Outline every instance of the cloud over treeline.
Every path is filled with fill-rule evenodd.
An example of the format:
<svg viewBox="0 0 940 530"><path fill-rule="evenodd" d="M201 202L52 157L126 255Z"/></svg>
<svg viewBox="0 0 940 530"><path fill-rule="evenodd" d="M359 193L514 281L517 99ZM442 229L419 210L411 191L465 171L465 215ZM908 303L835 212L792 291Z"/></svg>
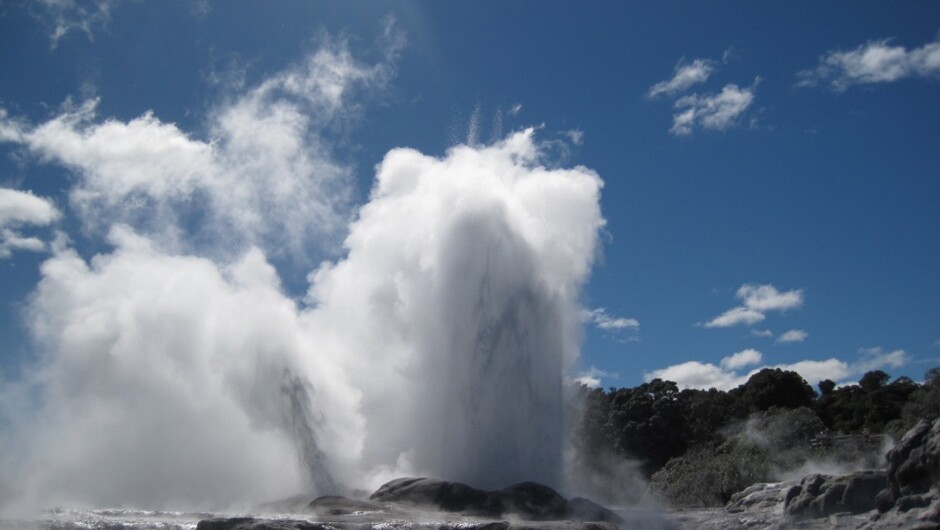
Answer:
<svg viewBox="0 0 940 530"><path fill-rule="evenodd" d="M812 386L826 378L838 383L850 382L851 378L860 376L869 371L888 367L897 368L906 365L910 357L903 349L886 352L881 348L860 349L857 361L849 362L834 358L819 360L803 360L790 363L763 365L764 354L751 348L722 358L719 365L697 361L689 361L646 372L644 377L648 381L656 378L676 382L680 388L689 388L729 390L743 384L754 374L765 368L777 368L798 373ZM757 366L744 372L741 368Z"/></svg>

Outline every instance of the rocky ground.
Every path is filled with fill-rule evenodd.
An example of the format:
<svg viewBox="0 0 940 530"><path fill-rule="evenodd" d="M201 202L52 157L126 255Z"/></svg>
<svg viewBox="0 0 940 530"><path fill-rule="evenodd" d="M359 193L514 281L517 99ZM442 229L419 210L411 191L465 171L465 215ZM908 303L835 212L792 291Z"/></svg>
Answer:
<svg viewBox="0 0 940 530"><path fill-rule="evenodd" d="M344 497L321 497L298 507L305 517L239 518L203 520L197 530L294 530L399 528L516 530L531 529L602 530L619 528L664 529L793 529L830 530L940 529L940 423L939 419L933 422L923 421L909 431L887 456L887 469L862 471L840 476L813 474L796 481L754 485L736 494L724 508L666 512L635 510L616 513L586 499L566 499L550 488L534 483L523 483L495 491L482 491L460 483L423 478L398 479L384 485L366 500L349 499ZM296 513L298 499L291 499L285 508Z"/></svg>

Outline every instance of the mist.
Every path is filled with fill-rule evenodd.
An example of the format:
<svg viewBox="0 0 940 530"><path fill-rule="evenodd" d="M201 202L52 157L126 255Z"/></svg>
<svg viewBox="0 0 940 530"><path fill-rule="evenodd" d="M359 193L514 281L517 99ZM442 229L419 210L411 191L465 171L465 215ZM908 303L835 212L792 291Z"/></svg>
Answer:
<svg viewBox="0 0 940 530"><path fill-rule="evenodd" d="M578 355L581 322L579 296L598 251L601 178L587 167L556 168L533 129L518 130L487 145L456 145L439 157L404 148L392 148L378 165L367 202L350 205L354 169L337 161L323 127L349 117L356 93L382 88L395 54L385 53L387 63L367 66L353 59L342 43L327 43L306 60L217 105L206 120L213 137L202 140L148 113L127 122L96 117L94 101L66 108L47 122L34 125L0 115L0 136L40 163L60 165L70 172L69 213L106 251L83 257L64 231L57 237L25 312L36 355L18 380L5 380L0 395L2 468L8 505L43 507L62 505L189 509L232 509L305 492L327 494L372 488L401 475L429 475L493 489L526 479L563 487L566 440L564 379ZM328 258L308 269L306 293L287 292L280 281L286 270L321 254Z"/></svg>

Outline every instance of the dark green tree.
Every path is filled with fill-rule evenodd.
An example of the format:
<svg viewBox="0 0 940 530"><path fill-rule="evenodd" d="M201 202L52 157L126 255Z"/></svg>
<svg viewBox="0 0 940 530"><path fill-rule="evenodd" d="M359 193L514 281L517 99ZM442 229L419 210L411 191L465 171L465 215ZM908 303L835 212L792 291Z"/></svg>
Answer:
<svg viewBox="0 0 940 530"><path fill-rule="evenodd" d="M766 368L754 374L744 385L735 390L751 411L764 411L772 407L788 408L811 407L815 398L815 393L812 388L798 373L777 368Z"/></svg>

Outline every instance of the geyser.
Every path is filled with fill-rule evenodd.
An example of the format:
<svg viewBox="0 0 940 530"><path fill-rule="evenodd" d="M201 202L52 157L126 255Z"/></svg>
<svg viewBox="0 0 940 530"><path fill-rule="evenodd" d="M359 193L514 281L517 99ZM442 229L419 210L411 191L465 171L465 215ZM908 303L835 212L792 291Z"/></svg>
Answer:
<svg viewBox="0 0 940 530"><path fill-rule="evenodd" d="M327 49L294 71L282 72L216 112L212 128L251 146L283 141L295 163L288 165L265 149L232 149L232 141L201 142L149 114L136 120L95 123L92 112L71 120L69 112L36 127L2 118L5 140L73 171L72 212L87 227L107 227L107 251L86 259L60 237L29 303L27 317L40 354L19 383L0 390L0 411L4 415L2 475L22 501L45 506L63 503L160 508L223 508L311 491L327 495L349 488L373 489L389 479L405 475L433 476L492 489L528 479L560 487L564 429L563 376L578 354L579 293L590 272L603 219L598 205L602 180L589 168L550 168L531 128L487 146L456 146L439 158L408 149L392 149L379 165L369 200L350 216L340 257L326 261L309 274L307 295L284 291L277 267L294 267L322 244L293 236L317 234L317 218L341 219L348 186L311 184L321 166L332 184L346 174L331 158L313 123L342 106L322 104L326 96L290 91L316 84L326 65L349 77L329 82L372 82L381 71L354 63L345 51ZM297 194L281 191L261 201L224 200L230 188L263 193L274 173L316 196L311 220L297 206ZM285 248L284 219L297 224ZM208 200L212 215L193 215ZM254 229L228 238L243 225ZM297 259L283 259L297 245Z"/></svg>
<svg viewBox="0 0 940 530"><path fill-rule="evenodd" d="M310 319L313 332L342 363L354 386L362 393L359 411L364 420L363 447L358 459L362 470L375 473L372 487L397 474L422 474L498 489L514 481L535 480L558 486L563 438L563 377L565 368L576 358L580 318L576 299L594 258L597 231L603 224L598 205L601 180L587 168L549 169L542 166L533 130L527 130L487 148L455 147L442 160L405 149L392 150L379 167L372 195L349 230L346 259L322 267L312 278Z"/></svg>

